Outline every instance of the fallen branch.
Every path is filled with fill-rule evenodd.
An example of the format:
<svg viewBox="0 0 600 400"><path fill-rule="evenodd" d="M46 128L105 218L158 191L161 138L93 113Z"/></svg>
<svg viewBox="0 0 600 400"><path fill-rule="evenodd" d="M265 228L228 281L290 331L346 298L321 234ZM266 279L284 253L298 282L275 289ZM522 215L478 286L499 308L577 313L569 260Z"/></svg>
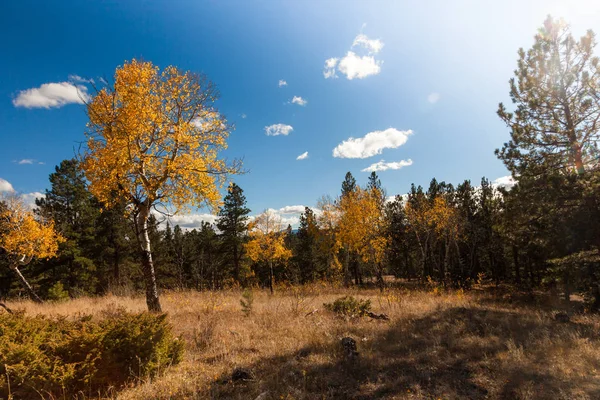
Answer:
<svg viewBox="0 0 600 400"><path fill-rule="evenodd" d="M11 309L7 307L4 303L0 303L0 307L4 308L8 313L12 314L14 312Z"/></svg>
<svg viewBox="0 0 600 400"><path fill-rule="evenodd" d="M305 317L308 317L314 314L320 310L317 309L315 309L311 311L306 314Z"/></svg>
<svg viewBox="0 0 600 400"><path fill-rule="evenodd" d="M378 314L371 312L367 312L367 314L366 315L373 319L375 319L389 321L389 317L385 314Z"/></svg>

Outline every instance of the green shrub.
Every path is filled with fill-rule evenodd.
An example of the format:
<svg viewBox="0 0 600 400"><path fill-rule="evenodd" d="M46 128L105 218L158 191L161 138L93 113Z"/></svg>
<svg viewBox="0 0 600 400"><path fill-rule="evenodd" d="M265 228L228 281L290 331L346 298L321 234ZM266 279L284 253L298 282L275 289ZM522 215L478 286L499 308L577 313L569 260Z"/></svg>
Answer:
<svg viewBox="0 0 600 400"><path fill-rule="evenodd" d="M367 299L368 300L363 300L357 299L351 296L347 296L340 298L336 299L333 303L324 303L324 307L329 311L333 312L338 315L353 318L360 317L366 315L371 309L371 301Z"/></svg>
<svg viewBox="0 0 600 400"><path fill-rule="evenodd" d="M163 367L180 362L183 352L183 343L174 337L164 314L132 314L119 310L111 312L111 317L96 322L89 315L73 320L40 316L28 316L23 313L0 314L0 398L39 398L41 392L55 398L71 398L82 394L93 396L106 393L110 387L117 388L135 379L156 375Z"/></svg>
<svg viewBox="0 0 600 400"><path fill-rule="evenodd" d="M70 299L69 293L65 290L63 285L61 282L57 282L52 286L48 289L47 298L52 301L65 301Z"/></svg>
<svg viewBox="0 0 600 400"><path fill-rule="evenodd" d="M242 311L246 317L250 315L252 311L253 303L253 293L251 289L247 288L243 291L242 296L242 300L241 298L240 303L242 310Z"/></svg>

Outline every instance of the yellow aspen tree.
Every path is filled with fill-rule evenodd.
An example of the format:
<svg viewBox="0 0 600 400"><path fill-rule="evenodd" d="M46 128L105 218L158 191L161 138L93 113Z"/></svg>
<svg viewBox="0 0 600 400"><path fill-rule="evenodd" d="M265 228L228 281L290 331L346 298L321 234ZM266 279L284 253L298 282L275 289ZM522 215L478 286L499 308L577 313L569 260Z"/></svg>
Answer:
<svg viewBox="0 0 600 400"><path fill-rule="evenodd" d="M86 132L87 148L82 157L82 166L90 183L89 190L105 205L110 206L124 200L129 204L129 210L135 222L136 233L141 252L148 310L155 312L161 312L148 232L148 219L152 209L158 206L173 214L186 209L190 206L216 208L221 200L219 190L225 182L228 174L239 173L239 161L228 165L219 152L226 148L230 127L213 104L219 95L215 87L205 77L170 66L161 71L151 63L133 60L116 69L113 87L101 88L87 105L89 121Z"/></svg>
<svg viewBox="0 0 600 400"><path fill-rule="evenodd" d="M292 252L286 247L285 240L285 227L282 222L281 218L268 209L255 218L249 225L249 240L245 245L245 249L248 256L253 262L268 264L269 268L269 288L272 295L274 291L274 276L273 263L286 261L292 257Z"/></svg>
<svg viewBox="0 0 600 400"><path fill-rule="evenodd" d="M57 252L59 244L65 240L60 234L55 231L53 221L38 217L16 196L11 196L4 199L0 204L0 246L6 253L9 262L9 266L17 275L33 300L38 303L42 302L29 283L20 271L19 266L27 265L34 258L44 259L54 257Z"/></svg>
<svg viewBox="0 0 600 400"><path fill-rule="evenodd" d="M357 253L362 261L376 267L376 271L379 285L382 290L384 286L383 275L383 263L386 249L389 240L386 228L387 224L381 199L381 193L377 187L369 190L356 187L339 199L338 203L340 215L339 232L340 240L349 251Z"/></svg>

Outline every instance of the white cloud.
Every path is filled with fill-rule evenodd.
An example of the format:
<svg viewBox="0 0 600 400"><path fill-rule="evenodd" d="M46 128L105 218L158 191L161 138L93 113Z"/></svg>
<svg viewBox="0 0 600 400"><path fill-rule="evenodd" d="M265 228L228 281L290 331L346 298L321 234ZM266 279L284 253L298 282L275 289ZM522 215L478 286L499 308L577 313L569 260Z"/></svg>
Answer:
<svg viewBox="0 0 600 400"><path fill-rule="evenodd" d="M301 215L305 210L305 205L293 205L291 206L285 206L279 209L275 209L269 208L267 211L280 218L282 223L285 228L287 225L298 226L299 222L300 213Z"/></svg>
<svg viewBox="0 0 600 400"><path fill-rule="evenodd" d="M286 86L288 85L286 81L284 80L279 80L278 85L280 87Z"/></svg>
<svg viewBox="0 0 600 400"><path fill-rule="evenodd" d="M37 160L31 159L21 159L23 160L19 160L17 163L21 165L26 164L32 164Z"/></svg>
<svg viewBox="0 0 600 400"><path fill-rule="evenodd" d="M214 225L218 217L219 216L208 213L188 213L171 215L167 217L162 213L153 210L153 213L160 222L160 228L165 230L167 222L172 227L179 225L183 231L188 231L194 229L200 230L203 222L207 222Z"/></svg>
<svg viewBox="0 0 600 400"><path fill-rule="evenodd" d="M14 192L14 189L11 183L1 178L0 179L0 193L5 192L10 193Z"/></svg>
<svg viewBox="0 0 600 400"><path fill-rule="evenodd" d="M405 144L409 136L413 133L412 130L400 131L394 128L389 128L383 131L376 131L368 133L363 138L349 138L341 143L333 149L333 157L340 158L367 158L382 153L383 149L390 148L397 148Z"/></svg>
<svg viewBox="0 0 600 400"><path fill-rule="evenodd" d="M380 39L369 39L365 34L359 34L354 40L352 47L361 46L365 48L371 53L375 54L379 52L383 48L384 44Z"/></svg>
<svg viewBox="0 0 600 400"><path fill-rule="evenodd" d="M87 92L87 88L82 85L76 85L70 82L60 82L58 83L49 83L43 84L38 88L33 88L21 91L13 101L14 107L37 108L46 108L61 107L67 104L82 104L86 101L89 101L90 97Z"/></svg>
<svg viewBox="0 0 600 400"><path fill-rule="evenodd" d="M289 125L281 124L272 124L274 125L266 126L265 129L265 134L268 136L275 136L282 135L287 136L292 130L293 132L293 127Z"/></svg>
<svg viewBox="0 0 600 400"><path fill-rule="evenodd" d="M389 170L398 170L404 167L412 165L413 161L410 159L406 160L402 160L398 162L387 162L387 163L383 160L373 164L366 168L361 170L363 172L384 171Z"/></svg>
<svg viewBox="0 0 600 400"><path fill-rule="evenodd" d="M301 106L305 106L308 102L307 100L302 98L303 97L298 96L294 96L291 101L291 103L300 105Z"/></svg>
<svg viewBox="0 0 600 400"><path fill-rule="evenodd" d="M218 219L217 215L206 213L189 213L172 215L166 218L165 219L164 214L154 211L153 212L154 214L161 223L160 224L161 229L165 229L167 222L172 227L179 225L182 230L187 231L194 229L199 230L204 222L214 225ZM296 227L299 223L299 215L305 211L305 205L291 205L276 209L269 208L268 211L280 218L285 228L288 224ZM257 215L248 216L250 221L254 219ZM44 194L37 193L38 197ZM313 211L318 212L319 210L313 209Z"/></svg>
<svg viewBox="0 0 600 400"><path fill-rule="evenodd" d="M440 94L436 92L429 94L427 99L429 103L433 104L437 103L440 99Z"/></svg>
<svg viewBox="0 0 600 400"><path fill-rule="evenodd" d="M508 175L510 176L506 176L500 177L494 180L492 184L493 186L498 187L509 189L511 189L516 183L515 179L512 176Z"/></svg>
<svg viewBox="0 0 600 400"><path fill-rule="evenodd" d="M307 151L303 153L298 156L297 156L296 160L303 160L308 158L308 151Z"/></svg>
<svg viewBox="0 0 600 400"><path fill-rule="evenodd" d="M244 113L243 113L240 115L242 119L246 119L247 117L248 116Z"/></svg>
<svg viewBox="0 0 600 400"><path fill-rule="evenodd" d="M32 209L36 207L35 201L36 199L40 199L45 197L45 194L38 192L34 192L30 193L25 193L20 195L23 200L23 201L28 207Z"/></svg>
<svg viewBox="0 0 600 400"><path fill-rule="evenodd" d="M305 209L305 205L293 205L291 206L285 206L279 209L277 212L281 214L299 214L303 213Z"/></svg>
<svg viewBox="0 0 600 400"><path fill-rule="evenodd" d="M326 60L323 72L324 78L337 78L336 70L345 75L348 80L357 79L362 79L372 75L380 74L383 61L375 59L374 55L380 52L385 44L379 39L370 39L365 35L361 33L354 40L351 49L358 48L362 48L367 51L362 51L363 55L359 55L354 51L349 50L343 58L330 58Z"/></svg>
<svg viewBox="0 0 600 400"><path fill-rule="evenodd" d="M207 222L213 225L217 220L217 216L212 214L206 213L199 213L195 214L177 214L170 217L166 220L173 226L178 225L182 228L193 229L200 229L203 222Z"/></svg>
<svg viewBox="0 0 600 400"><path fill-rule="evenodd" d="M339 61L338 69L342 74L346 75L347 79L351 80L355 78L361 79L380 73L382 61L376 61L373 56L357 56L353 51L348 51L347 55Z"/></svg>
<svg viewBox="0 0 600 400"><path fill-rule="evenodd" d="M325 61L325 64L323 74L326 79L331 78L337 78L336 74L335 69L339 60L338 58L330 58Z"/></svg>

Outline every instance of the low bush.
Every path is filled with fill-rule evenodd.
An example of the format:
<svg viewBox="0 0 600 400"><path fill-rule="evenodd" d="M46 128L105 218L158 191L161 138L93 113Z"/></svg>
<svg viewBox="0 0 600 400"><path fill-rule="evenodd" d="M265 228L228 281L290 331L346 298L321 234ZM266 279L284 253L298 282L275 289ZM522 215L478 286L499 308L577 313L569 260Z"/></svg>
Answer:
<svg viewBox="0 0 600 400"><path fill-rule="evenodd" d="M112 310L109 317L97 321L86 315L75 320L40 316L29 316L22 312L10 314L0 314L0 398L72 398L83 394L87 396L105 395L110 388L118 388L136 379L155 376L163 367L180 362L183 352L183 342L174 337L164 314L133 314L120 310Z"/></svg>
<svg viewBox="0 0 600 400"><path fill-rule="evenodd" d="M357 299L352 296L346 296L341 298L336 299L333 303L324 303L324 307L329 311L341 316L353 318L360 317L366 315L371 309L371 301L367 299L368 300L363 300Z"/></svg>
<svg viewBox="0 0 600 400"><path fill-rule="evenodd" d="M70 297L68 291L64 289L64 287L62 283L61 282L57 282L52 286L48 289L47 298L48 300L53 301L65 301L70 299Z"/></svg>

